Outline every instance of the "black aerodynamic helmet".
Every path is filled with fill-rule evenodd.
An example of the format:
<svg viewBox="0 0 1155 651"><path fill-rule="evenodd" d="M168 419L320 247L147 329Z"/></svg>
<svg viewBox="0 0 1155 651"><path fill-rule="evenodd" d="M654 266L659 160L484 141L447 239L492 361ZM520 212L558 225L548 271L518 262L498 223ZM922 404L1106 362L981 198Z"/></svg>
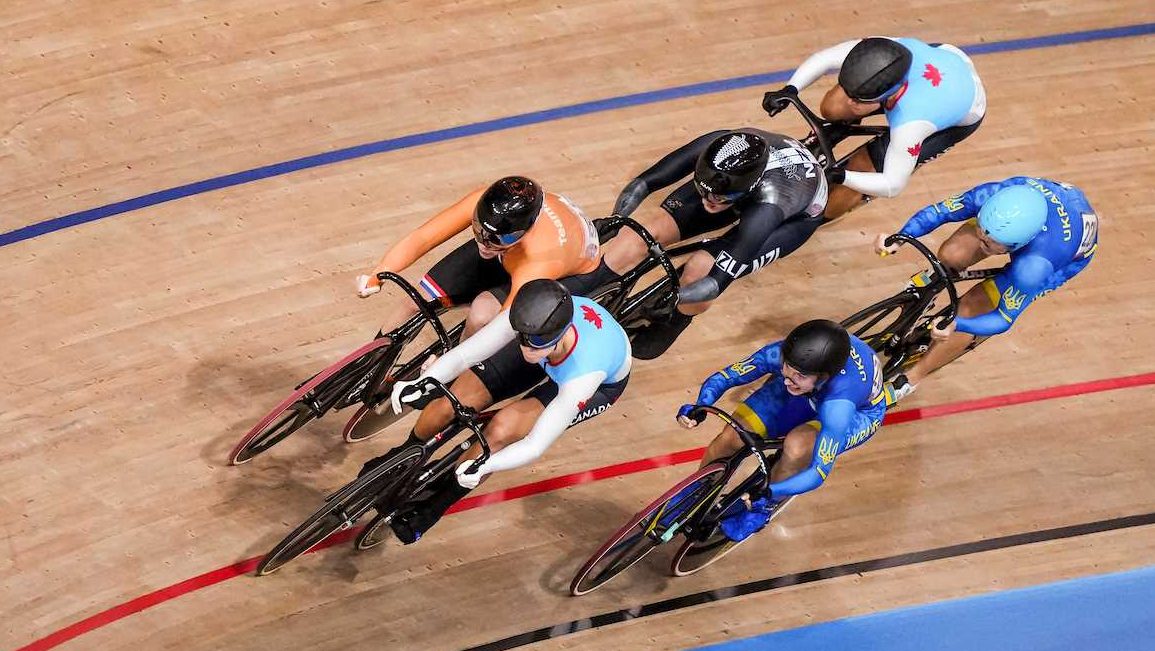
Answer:
<svg viewBox="0 0 1155 651"><path fill-rule="evenodd" d="M769 144L759 135L739 131L735 131L716 138L698 158L694 173L695 188L701 196L713 195L728 203L736 201L754 189L764 174L769 155Z"/></svg>
<svg viewBox="0 0 1155 651"><path fill-rule="evenodd" d="M558 281L547 279L535 279L522 286L517 293L511 306L509 317L512 327L518 334L519 342L523 345L534 348L547 348L557 343L572 321L574 312L574 305L571 293Z"/></svg>
<svg viewBox="0 0 1155 651"><path fill-rule="evenodd" d="M535 222L544 204L544 192L538 184L529 178L518 176L510 176L499 179L483 193L476 206L473 219L473 233L477 241L495 249L507 248L518 242Z"/></svg>
<svg viewBox="0 0 1155 651"><path fill-rule="evenodd" d="M900 43L887 38L872 37L864 39L854 46L844 61L839 73L838 82L851 99L864 103L881 101L897 90L906 79L912 64L913 57L911 51Z"/></svg>
<svg viewBox="0 0 1155 651"><path fill-rule="evenodd" d="M849 358L851 347L850 337L846 330L836 322L823 319L816 319L804 323L798 326L789 333L783 343L782 352L784 361L792 367L803 373L810 375L822 374L833 375L841 371Z"/></svg>

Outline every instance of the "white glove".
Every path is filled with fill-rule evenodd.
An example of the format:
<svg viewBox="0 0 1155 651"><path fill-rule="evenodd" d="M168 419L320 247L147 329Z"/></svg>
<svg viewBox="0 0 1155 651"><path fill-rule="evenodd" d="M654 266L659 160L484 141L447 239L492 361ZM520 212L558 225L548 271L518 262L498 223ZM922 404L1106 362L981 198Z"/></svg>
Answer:
<svg viewBox="0 0 1155 651"><path fill-rule="evenodd" d="M473 489L477 487L484 476L484 464L479 468L477 472L467 475L466 470L474 464L474 460L469 460L460 464L456 469L457 481L462 488Z"/></svg>
<svg viewBox="0 0 1155 651"><path fill-rule="evenodd" d="M412 381L398 381L394 384L391 395L391 402L395 414L401 414L403 409L403 402L406 403L412 402L415 398L420 396L420 393L416 393L415 396L406 396L406 400L402 401L402 393L408 388L418 384L419 379Z"/></svg>
<svg viewBox="0 0 1155 651"><path fill-rule="evenodd" d="M357 279L357 293L360 298L365 298L381 291L382 286L375 276L365 275L359 275Z"/></svg>

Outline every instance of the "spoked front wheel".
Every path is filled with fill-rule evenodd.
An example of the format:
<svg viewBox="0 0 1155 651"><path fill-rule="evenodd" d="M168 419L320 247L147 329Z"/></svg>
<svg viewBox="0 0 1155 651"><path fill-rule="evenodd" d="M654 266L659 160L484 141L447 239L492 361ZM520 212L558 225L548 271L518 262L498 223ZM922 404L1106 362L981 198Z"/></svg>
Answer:
<svg viewBox="0 0 1155 651"><path fill-rule="evenodd" d="M746 540L736 542L727 537L720 529L715 521L708 536L701 537L697 536L689 538L684 542L675 554L671 562L670 571L675 576L687 576L697 572L721 559ZM794 497L790 497L776 506L770 517L771 522L777 517Z"/></svg>
<svg viewBox="0 0 1155 651"><path fill-rule="evenodd" d="M328 498L324 505L274 547L259 564L256 571L257 576L268 575L305 553L338 531L352 527L358 519L372 507L379 496L393 489L408 477L409 471L421 462L423 457L423 449L415 446L401 451L369 473L353 481Z"/></svg>
<svg viewBox="0 0 1155 651"><path fill-rule="evenodd" d="M712 504L721 488L726 470L725 464L714 463L696 471L636 514L595 552L580 569L570 584L571 595L581 596L598 588L642 559L658 546L670 540L699 509Z"/></svg>

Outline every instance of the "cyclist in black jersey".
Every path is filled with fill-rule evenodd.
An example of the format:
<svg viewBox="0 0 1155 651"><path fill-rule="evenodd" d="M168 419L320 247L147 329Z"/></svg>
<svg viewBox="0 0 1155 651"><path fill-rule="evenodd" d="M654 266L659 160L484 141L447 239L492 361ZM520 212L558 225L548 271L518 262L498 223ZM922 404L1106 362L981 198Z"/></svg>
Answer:
<svg viewBox="0 0 1155 651"><path fill-rule="evenodd" d="M664 246L730 226L727 231L690 256L683 270L678 305L669 320L657 322L638 332L633 341L634 357L651 360L666 351L697 314L703 313L732 282L797 250L821 224L829 186L814 155L795 139L753 128L709 132L674 150L627 184L617 199L614 213L629 217L652 192L671 185L690 174L694 177L676 188L660 205L665 210L640 221ZM639 236L626 229L604 246L605 256L597 272L608 279L626 272L646 255L646 246Z"/></svg>

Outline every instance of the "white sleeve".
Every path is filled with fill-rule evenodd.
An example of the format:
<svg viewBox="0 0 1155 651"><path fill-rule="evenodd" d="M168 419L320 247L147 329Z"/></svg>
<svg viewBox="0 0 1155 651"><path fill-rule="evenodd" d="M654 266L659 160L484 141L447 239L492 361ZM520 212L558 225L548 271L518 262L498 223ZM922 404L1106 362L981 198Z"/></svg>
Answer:
<svg viewBox="0 0 1155 651"><path fill-rule="evenodd" d="M866 195L891 198L898 195L906 186L916 166L918 158L917 151L924 139L935 133L935 125L926 121L916 121L903 124L891 131L891 138L885 155L883 169L880 173L868 172L847 171L844 183L846 187Z"/></svg>
<svg viewBox="0 0 1155 651"><path fill-rule="evenodd" d="M787 84L801 90L812 84L825 73L840 69L842 64L852 48L862 40L856 39L841 43L813 54L796 69Z"/></svg>
<svg viewBox="0 0 1155 651"><path fill-rule="evenodd" d="M545 408L526 437L493 454L478 470L479 475L483 475L519 467L532 462L542 455L571 424L580 411L579 404L589 399L597 390L606 378L606 374L600 370L573 379L562 384L559 388L558 394Z"/></svg>
<svg viewBox="0 0 1155 651"><path fill-rule="evenodd" d="M508 310L503 310L492 321L454 348L438 358L432 366L423 373L423 377L432 377L445 384L456 378L469 367L491 357L507 344L515 339L516 334L510 323Z"/></svg>

